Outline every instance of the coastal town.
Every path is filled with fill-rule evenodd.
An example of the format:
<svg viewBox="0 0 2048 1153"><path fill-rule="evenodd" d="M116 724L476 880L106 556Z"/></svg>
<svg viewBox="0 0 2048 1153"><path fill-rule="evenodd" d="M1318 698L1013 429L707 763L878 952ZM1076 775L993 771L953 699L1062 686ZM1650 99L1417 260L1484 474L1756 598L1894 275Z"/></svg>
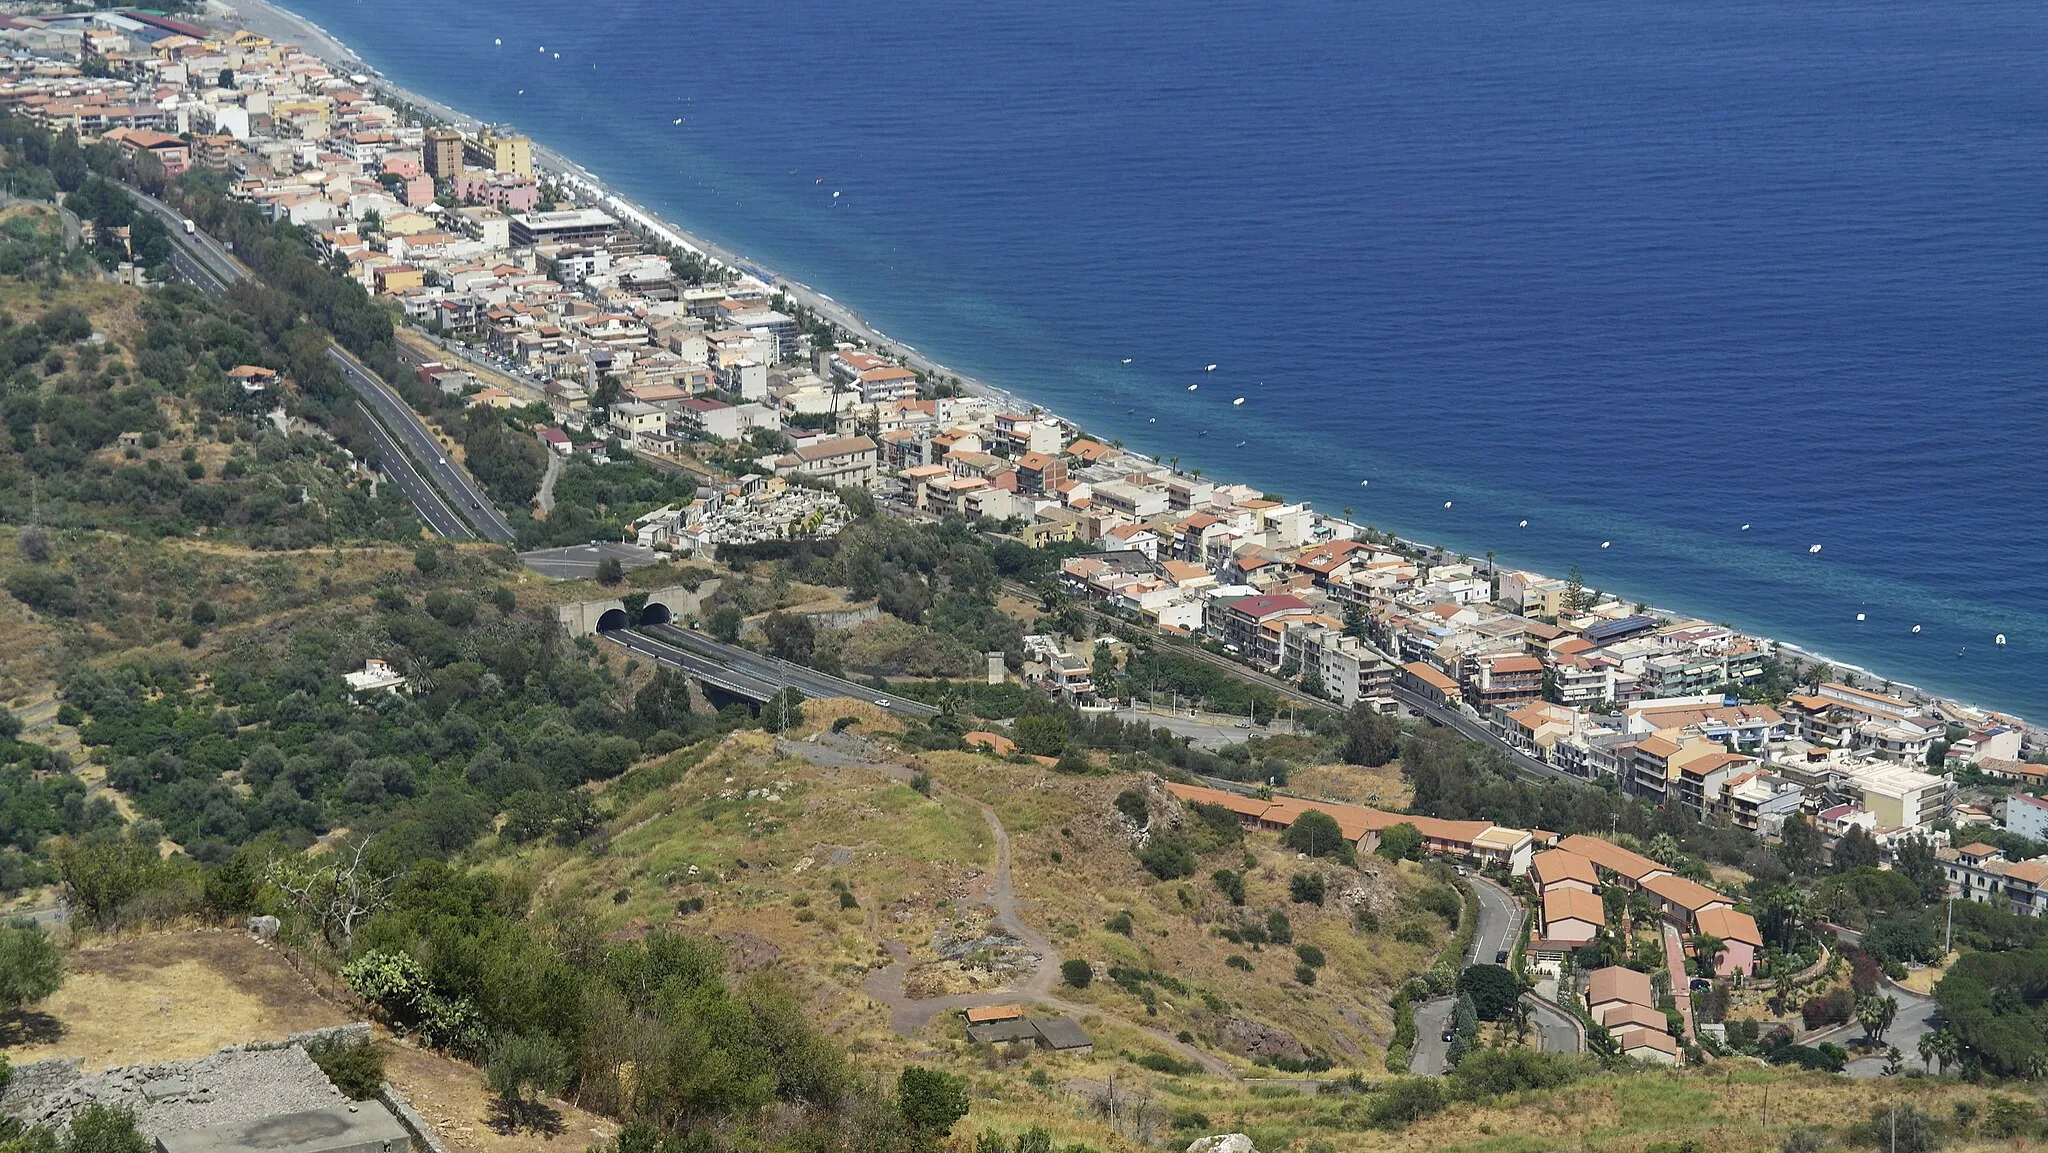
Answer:
<svg viewBox="0 0 2048 1153"><path fill-rule="evenodd" d="M572 174L547 169L531 140L506 126L460 130L294 44L145 11L0 17L0 110L121 153L145 190L205 169L268 220L301 228L321 260L405 320L415 385L477 411L495 410L547 454L549 480L530 513L544 521L554 477L565 467L654 469L697 494L632 507L622 537L648 561L714 561L721 547L832 540L866 511L916 524L961 521L985 538L1058 555L1041 587L1011 589L1084 626L1027 635L1021 679L1081 716L1197 718L1194 706L1118 673L1112 649L1136 636L1204 656L1304 707L1449 727L1541 785L1586 786L1748 838L1767 856L1810 841L1812 857L1896 870L1913 854L1931 853L1946 899L2031 918L2048 917L2048 856L2000 846L2048 846L2048 734L2010 715L1916 692L1717 624L1588 587L1583 579L1515 569L1378 532L1353 517L1132 451L1074 421L943 373L885 340L835 324L766 272L723 263ZM1164 788L1191 812L1222 811L1243 832L1297 836L1304 822L1338 831L1344 856L1421 862L1499 893L1511 923L1497 951L1474 938L1472 962L1510 967L1578 1047L1661 1067L1685 1065L1734 1045L1724 1020L1695 1020L1695 995L1745 996L1814 979L1834 958L1823 948L1793 949L1734 869L1716 870L1645 838L1601 828L1561 832L1361 804L1278 783L1189 776ZM1438 995L1437 1054L1414 1042L1410 1072L1438 1075L1473 1037ZM404 695L408 678L375 659L348 684L376 700ZM1257 711L1215 723L1232 742L1287 735ZM235 368L250 396L278 386L273 369ZM974 731L966 747L1017 755L1011 737ZM991 1032L987 1006L965 1020L1011 1042L1037 1035L1021 1025ZM1006 679L1001 652L990 654L990 686ZM148 283L136 260L116 275Z"/></svg>
<svg viewBox="0 0 2048 1153"><path fill-rule="evenodd" d="M2048 771L2025 763L2045 742L2016 718L1955 703L1901 695L1816 664L1790 672L1773 642L1706 621L1676 617L1564 580L1400 541L1311 507L1097 441L1069 421L1003 396L972 395L820 320L755 273L715 264L601 208L576 202L536 163L532 141L509 130L440 127L296 46L143 12L5 18L0 41L12 45L0 105L48 127L106 141L173 178L196 166L223 171L236 197L306 230L324 258L441 342L446 358L419 366L420 379L471 404L546 413L532 432L553 454L690 462L738 447L736 478L696 503L645 509L632 524L639 544L682 555L787 535L829 537L845 519L833 489L864 489L904 517L959 517L1034 546L1074 546L1059 583L1075 599L1166 636L1196 640L1343 708L1422 706L1456 714L1556 773L1729 818L1765 839L1802 813L1833 838L1860 828L1885 848L1937 826L2006 816L1958 799L1956 772L2029 785L2048 784ZM1054 653L1047 686L1077 705L1098 704L1082 658Z"/></svg>

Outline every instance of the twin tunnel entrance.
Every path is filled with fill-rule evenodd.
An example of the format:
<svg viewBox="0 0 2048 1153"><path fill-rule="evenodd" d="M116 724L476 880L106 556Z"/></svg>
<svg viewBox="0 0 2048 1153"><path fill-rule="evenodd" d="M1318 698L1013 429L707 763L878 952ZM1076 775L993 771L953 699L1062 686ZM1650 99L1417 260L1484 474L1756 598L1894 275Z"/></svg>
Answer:
<svg viewBox="0 0 2048 1153"><path fill-rule="evenodd" d="M597 632L604 633L634 627L672 624L673 616L668 606L660 602L650 602L639 608L637 613L633 612L630 606L622 608L611 608L604 611L597 621Z"/></svg>

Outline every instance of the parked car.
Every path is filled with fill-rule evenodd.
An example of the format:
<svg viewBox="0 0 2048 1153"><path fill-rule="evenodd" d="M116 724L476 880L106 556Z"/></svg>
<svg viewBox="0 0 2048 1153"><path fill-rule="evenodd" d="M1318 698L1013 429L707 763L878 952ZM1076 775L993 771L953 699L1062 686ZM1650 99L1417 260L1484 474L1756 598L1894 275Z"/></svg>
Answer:
<svg viewBox="0 0 2048 1153"><path fill-rule="evenodd" d="M1443 1042L1447 1044L1454 1042L1456 1038L1456 1032L1454 1028L1447 1028L1443 1031L1442 1038Z"/></svg>
<svg viewBox="0 0 2048 1153"><path fill-rule="evenodd" d="M1497 950L1495 957L1495 964L1504 965L1509 961L1509 950Z"/></svg>

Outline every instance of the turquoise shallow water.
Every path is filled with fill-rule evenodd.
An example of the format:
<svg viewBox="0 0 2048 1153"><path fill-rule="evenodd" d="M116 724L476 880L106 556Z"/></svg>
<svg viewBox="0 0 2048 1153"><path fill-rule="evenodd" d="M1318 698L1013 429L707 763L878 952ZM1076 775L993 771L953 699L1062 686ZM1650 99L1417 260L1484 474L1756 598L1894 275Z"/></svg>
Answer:
<svg viewBox="0 0 2048 1153"><path fill-rule="evenodd" d="M1577 562L1594 584L1749 627L1978 702L2048 718L2048 616L2035 589L2048 560L2040 375L2048 340L2048 8L2018 0L1929 5L1893 0L1526 4L1506 0L1172 4L791 3L762 7L434 0L290 0L395 80L482 117L512 122L657 210L851 304L891 335L1141 448L1414 535L1559 574Z"/></svg>

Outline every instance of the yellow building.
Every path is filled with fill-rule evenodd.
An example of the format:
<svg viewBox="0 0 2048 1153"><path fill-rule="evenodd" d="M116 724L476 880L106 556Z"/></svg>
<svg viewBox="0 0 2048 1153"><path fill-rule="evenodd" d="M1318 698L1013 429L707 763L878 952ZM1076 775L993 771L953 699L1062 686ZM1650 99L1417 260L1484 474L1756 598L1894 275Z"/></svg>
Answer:
<svg viewBox="0 0 2048 1153"><path fill-rule="evenodd" d="M469 150L474 162L480 166L486 166L499 173L509 173L527 177L532 177L532 148L530 139L522 135L502 135L486 128L471 144Z"/></svg>

